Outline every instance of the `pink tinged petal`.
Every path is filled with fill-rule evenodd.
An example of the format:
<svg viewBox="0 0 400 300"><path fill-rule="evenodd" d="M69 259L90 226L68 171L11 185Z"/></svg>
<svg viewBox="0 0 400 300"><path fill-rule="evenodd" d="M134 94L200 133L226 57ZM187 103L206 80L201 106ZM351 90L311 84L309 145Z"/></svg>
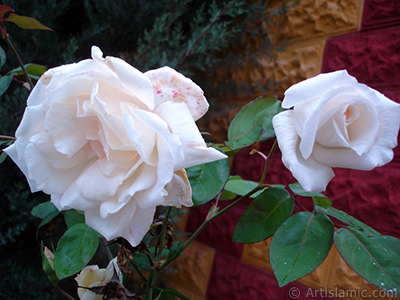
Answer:
<svg viewBox="0 0 400 300"><path fill-rule="evenodd" d="M285 91L285 97L282 103L282 108L289 108L297 105L306 101L320 97L322 93L328 89L334 89L338 87L353 85L357 83L357 80L353 76L349 75L346 70L341 70L335 72L320 74L316 76L303 81L293 85ZM316 93L316 91L321 91L321 94Z"/></svg>
<svg viewBox="0 0 400 300"><path fill-rule="evenodd" d="M343 106L345 101L350 102L355 100L359 95L354 87L350 86L343 86L341 87L331 88L321 95L321 98L316 101L310 101L301 103L294 107L294 116L296 129L300 138L301 136L300 149L301 153L304 159L306 159L311 155L318 129L330 118L326 115L332 115L335 106ZM326 110L330 113L325 114Z"/></svg>
<svg viewBox="0 0 400 300"><path fill-rule="evenodd" d="M136 205L135 201L132 200L115 214L110 214L104 219L100 217L99 207L94 207L85 211L85 219L87 224L101 234L108 240L110 240L119 237L125 238L132 246L136 246L140 243L152 224L156 207L152 207L147 209L143 209Z"/></svg>
<svg viewBox="0 0 400 300"><path fill-rule="evenodd" d="M160 104L155 111L161 118L167 122L170 129L173 134L179 137L181 144L182 144L183 158L180 157L175 159L175 171L192 166L206 163L226 158L226 155L213 148L208 148L205 143L196 125L189 112L188 107L183 103L165 102ZM176 157L176 152L172 152L175 157Z"/></svg>
<svg viewBox="0 0 400 300"><path fill-rule="evenodd" d="M68 187L72 184L85 166L85 164L67 169L61 169L55 168L48 163L46 153L40 152L34 144L29 144L26 149L25 156L26 163L29 171L28 176L35 184L36 188L48 194L61 194L65 192ZM37 144L37 141L33 142Z"/></svg>
<svg viewBox="0 0 400 300"><path fill-rule="evenodd" d="M182 156L181 143L178 136L171 133L166 122L155 113L142 110L135 109L126 105L122 112L122 114L128 135L136 150L144 161L148 164L153 165L159 164L158 159L160 154L157 149L158 138L160 137L164 138L167 143L166 148L161 150L163 152L161 153L168 152L173 154L173 159L177 157L181 160ZM174 160L168 163L173 164Z"/></svg>
<svg viewBox="0 0 400 300"><path fill-rule="evenodd" d="M46 115L44 126L45 131L53 137L55 149L61 153L65 154L70 157L77 153L81 148L85 146L88 141L86 137L86 132L88 128L95 127L97 126L97 122L91 118L76 118L77 110L76 103L73 98L72 101L61 101L53 103Z"/></svg>
<svg viewBox="0 0 400 300"><path fill-rule="evenodd" d="M167 151L169 146L167 140L163 137L159 135L157 138L157 148L158 156L157 171L151 175L156 178L156 182L152 186L147 189L143 191L143 196L139 197L135 197L138 204L141 208L146 209L153 206L161 205L168 193L164 187L172 180L174 171L174 165L173 158L170 151Z"/></svg>
<svg viewBox="0 0 400 300"><path fill-rule="evenodd" d="M45 116L40 105L32 107L26 107L22 120L16 132L16 136L17 140L10 146L4 150L10 157L18 166L24 174L27 179L32 192L35 192L39 190L35 182L29 175L28 167L26 163L25 156L26 149L30 142L30 137L39 133L42 131L43 121Z"/></svg>
<svg viewBox="0 0 400 300"><path fill-rule="evenodd" d="M282 160L285 166L290 170L293 175L299 182L306 191L313 192L325 191L327 185L334 175L332 169L328 166L317 161L311 155L306 161L301 154L299 148L300 138L295 130L293 118L295 112L291 111L285 111L280 113L273 118L273 124L280 149L282 153Z"/></svg>
<svg viewBox="0 0 400 300"><path fill-rule="evenodd" d="M85 170L82 172L77 180L77 186L78 190L82 197L88 200L95 201L102 201L107 198L116 195L119 187L122 183L124 177L127 171L122 169L115 167L111 173L103 173L104 168L110 164L105 158L102 159L98 159Z"/></svg>
<svg viewBox="0 0 400 300"><path fill-rule="evenodd" d="M155 107L157 108L162 102L170 101L179 103L183 102L188 106L192 116L195 121L202 117L207 112L209 105L205 97L202 89L190 79L170 68L166 66L155 70L150 70L144 74L149 77L153 85L155 92Z"/></svg>
<svg viewBox="0 0 400 300"><path fill-rule="evenodd" d="M118 202L122 203L127 202L133 197L134 197L136 193L144 191L150 188L156 183L157 179L157 169L156 167L141 163L139 166L134 165L130 171L129 177L126 175L124 182L120 187L118 191Z"/></svg>
<svg viewBox="0 0 400 300"><path fill-rule="evenodd" d="M171 182L167 184L166 188L168 195L164 200L162 205L167 206L174 206L179 208L183 205L189 207L193 205L192 198L192 192L190 184L185 170L183 168L182 170L176 171L173 176Z"/></svg>
<svg viewBox="0 0 400 300"><path fill-rule="evenodd" d="M136 97L151 110L155 109L154 108L154 97L153 88L151 83L149 79L141 72L123 60L115 57L110 57L102 58L102 52L98 47L92 46L92 56L94 60L100 64L104 64L113 72L114 72L125 89L132 95Z"/></svg>

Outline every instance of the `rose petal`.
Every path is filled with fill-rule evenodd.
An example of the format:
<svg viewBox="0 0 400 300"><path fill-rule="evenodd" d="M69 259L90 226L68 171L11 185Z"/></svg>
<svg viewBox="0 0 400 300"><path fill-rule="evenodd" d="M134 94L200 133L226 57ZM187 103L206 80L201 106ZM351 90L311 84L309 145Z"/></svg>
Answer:
<svg viewBox="0 0 400 300"><path fill-rule="evenodd" d="M357 83L356 79L348 74L347 70L342 70L334 72L321 74L293 85L288 89L284 93L285 96L281 106L284 108L289 108L309 100L318 98L324 91L332 89L339 87L348 86Z"/></svg>
<svg viewBox="0 0 400 300"><path fill-rule="evenodd" d="M147 209L142 209L133 201L131 201L121 209L118 213L114 214L108 215L106 219L101 218L98 207L94 207L85 211L85 218L87 225L99 232L108 240L112 240L114 238L122 236L133 246L137 246L141 241L149 229L153 221L155 211L155 207L151 207Z"/></svg>
<svg viewBox="0 0 400 300"><path fill-rule="evenodd" d="M273 118L273 125L282 154L282 160L285 166L291 171L293 175L300 183L304 190L311 192L319 192L325 190L328 183L334 176L332 169L328 166L317 161L311 155L306 161L300 153L299 147L300 139L295 128L293 118L294 111L289 111L285 111L278 114Z"/></svg>
<svg viewBox="0 0 400 300"><path fill-rule="evenodd" d="M186 171L184 169L174 172L173 178L170 183L167 184L166 188L168 195L164 200L163 205L174 206L179 208L183 205L188 207L193 205L192 198L192 192L189 180L188 179Z"/></svg>
<svg viewBox="0 0 400 300"><path fill-rule="evenodd" d="M206 163L226 158L226 155L213 148L207 147L194 121L190 116L187 106L183 103L165 102L160 104L155 111L161 118L167 122L171 132L178 136L182 145L182 149L184 158L175 162L175 171L192 166Z"/></svg>
<svg viewBox="0 0 400 300"><path fill-rule="evenodd" d="M203 116L208 109L209 105L201 88L190 79L186 77L174 70L166 66L155 70L151 70L145 73L151 81L155 90L155 105L156 109L161 103L168 101L179 103L185 103L189 108L194 120L197 120Z"/></svg>
<svg viewBox="0 0 400 300"><path fill-rule="evenodd" d="M151 81L141 72L126 62L121 59L113 57L107 56L106 58L102 58L103 53L101 51L98 47L92 46L92 56L95 61L101 64L105 64L107 66L117 75L121 85L123 85L131 94L136 96L141 102L147 106L150 110L154 110L154 95Z"/></svg>

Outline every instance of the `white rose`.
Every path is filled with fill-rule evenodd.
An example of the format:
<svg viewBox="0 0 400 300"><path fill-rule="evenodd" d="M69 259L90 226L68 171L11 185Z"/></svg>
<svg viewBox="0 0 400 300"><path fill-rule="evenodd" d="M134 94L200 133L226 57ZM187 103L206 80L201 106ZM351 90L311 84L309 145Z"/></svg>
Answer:
<svg viewBox="0 0 400 300"><path fill-rule="evenodd" d="M115 271L117 275L120 282L122 282L122 275L117 265L117 259L115 258L110 261L106 269L100 269L97 265L93 265L87 266L81 270L81 272L74 278L78 284L78 295L81 300L102 300L103 296L87 289L82 287L90 288L99 287L103 287L113 279Z"/></svg>
<svg viewBox="0 0 400 300"><path fill-rule="evenodd" d="M396 147L400 120L400 105L392 101L380 93L363 84L358 83L356 79L348 74L346 70L319 75L294 85L287 90L282 104L283 108L294 108L278 114L273 118L273 124L282 154L282 161L306 191L317 192L325 190L327 185L334 175L331 167L349 168L363 170L370 170L377 166L381 166L392 160L393 156L392 148Z"/></svg>
<svg viewBox="0 0 400 300"><path fill-rule="evenodd" d="M5 150L25 174L33 192L40 190L51 195L51 200L59 210L76 209L85 211L86 223L109 240L116 237L124 237L135 247L149 230L157 205L192 206L191 189L184 168L225 158L227 157L215 149L207 147L195 123L208 110L208 103L200 87L179 73L167 67L142 73L121 59L112 57L103 58L100 48L92 47L92 58L77 63L50 69L40 79L29 97L24 115L16 134L17 141Z"/></svg>

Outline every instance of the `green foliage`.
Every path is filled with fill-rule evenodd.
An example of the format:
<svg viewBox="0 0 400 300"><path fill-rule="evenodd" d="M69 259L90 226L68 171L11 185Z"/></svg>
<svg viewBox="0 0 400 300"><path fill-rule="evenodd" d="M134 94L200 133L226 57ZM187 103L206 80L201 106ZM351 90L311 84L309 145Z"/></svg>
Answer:
<svg viewBox="0 0 400 300"><path fill-rule="evenodd" d="M382 289L397 295L397 293L400 289L400 240L390 236L379 235L373 236L369 235L364 231L355 229L350 227L341 228L335 231L334 239L336 247L343 258L349 265L352 269L371 283Z"/></svg>
<svg viewBox="0 0 400 300"><path fill-rule="evenodd" d="M91 228L85 224L79 223L68 229L58 243L54 259L54 265L57 276L60 280L69 276L73 275L81 270L90 261L97 249L99 242L96 232Z"/></svg>
<svg viewBox="0 0 400 300"><path fill-rule="evenodd" d="M210 200L214 198L223 188L229 177L229 159L223 159L216 161L191 167L186 169L189 181L192 188L192 197L195 207L206 203Z"/></svg>
<svg viewBox="0 0 400 300"><path fill-rule="evenodd" d="M57 208L49 201L47 201L39 204L32 209L31 214L36 217L42 219L41 223L39 224L39 228L48 223L55 217L59 214L59 212Z"/></svg>
<svg viewBox="0 0 400 300"><path fill-rule="evenodd" d="M293 198L290 195L285 189L279 188L270 188L263 192L252 201L241 217L235 229L233 237L233 241L244 243L255 243L266 239L275 233L275 232L288 217L292 214L294 206Z"/></svg>
<svg viewBox="0 0 400 300"><path fill-rule="evenodd" d="M241 109L232 121L229 127L228 136L229 141L224 142L226 145L233 150L246 147L258 141L265 141L275 137L275 133L272 124L272 120L273 116L282 111L281 104L276 98L275 96L263 96L251 102Z"/></svg>
<svg viewBox="0 0 400 300"><path fill-rule="evenodd" d="M307 212L300 212L287 219L277 231L272 239L269 252L270 256L271 265L279 285L281 287L308 274L321 264L328 254L333 242L333 225L330 219L324 214L315 214Z"/></svg>

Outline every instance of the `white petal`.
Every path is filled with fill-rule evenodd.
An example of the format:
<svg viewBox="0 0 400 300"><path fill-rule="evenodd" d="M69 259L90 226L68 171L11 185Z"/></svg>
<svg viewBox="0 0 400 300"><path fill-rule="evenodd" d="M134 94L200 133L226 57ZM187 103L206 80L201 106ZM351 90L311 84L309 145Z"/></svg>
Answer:
<svg viewBox="0 0 400 300"><path fill-rule="evenodd" d="M189 108L194 120L197 120L203 116L208 109L209 105L201 88L190 79L170 68L166 66L155 70L150 70L144 74L149 77L153 85L155 92L155 107L166 101L170 101L180 103L185 103Z"/></svg>
<svg viewBox="0 0 400 300"><path fill-rule="evenodd" d="M192 198L192 192L190 184L185 170L183 169L175 172L173 178L170 183L167 184L166 189L169 195L165 199L162 205L167 206L174 206L179 208L183 205L188 207L193 205Z"/></svg>
<svg viewBox="0 0 400 300"><path fill-rule="evenodd" d="M85 211L85 220L88 225L103 235L108 240L119 237L125 238L133 246L137 246L142 240L144 236L150 228L153 221L155 210L155 206L147 209L142 209L136 205L134 200L125 205L118 213L108 215L106 219L101 218L98 207L94 207Z"/></svg>
<svg viewBox="0 0 400 300"><path fill-rule="evenodd" d="M130 92L130 94L134 95L144 104L151 110L155 109L154 108L154 94L152 84L150 80L141 72L123 60L115 57L108 56L103 59L96 50L95 56L93 56L93 59L100 64L105 64L110 70L116 74L121 84Z"/></svg>
<svg viewBox="0 0 400 300"><path fill-rule="evenodd" d="M313 156L311 156L306 160L301 156L299 148L300 138L295 130L293 118L293 111L289 110L290 111L285 111L278 114L273 118L273 124L280 149L282 153L282 160L285 166L291 171L293 175L299 182L305 191L318 192L325 190L327 185L334 175L332 170L329 166L322 164L315 160Z"/></svg>
<svg viewBox="0 0 400 300"><path fill-rule="evenodd" d="M346 70L339 70L339 71L321 74L298 83L293 85L285 91L285 97L282 103L282 108L289 108L296 105L308 100L313 99L320 97L323 92L329 89L329 90L338 87L351 85L358 82L353 76L349 75Z"/></svg>
<svg viewBox="0 0 400 300"><path fill-rule="evenodd" d="M77 187L82 197L88 200L97 201L101 202L110 197L116 195L119 187L121 185L126 174L126 170L116 167L113 169L112 173L108 174L103 174L102 170L104 165L108 165L113 164L104 158L102 159L98 159L82 172L77 180Z"/></svg>
<svg viewBox="0 0 400 300"><path fill-rule="evenodd" d="M184 158L175 164L175 171L189 167L222 159L227 158L226 155L213 148L207 147L194 121L189 113L187 106L183 103L165 102L159 105L155 111L161 118L167 122L171 131L178 136L182 144L182 149L184 154Z"/></svg>

